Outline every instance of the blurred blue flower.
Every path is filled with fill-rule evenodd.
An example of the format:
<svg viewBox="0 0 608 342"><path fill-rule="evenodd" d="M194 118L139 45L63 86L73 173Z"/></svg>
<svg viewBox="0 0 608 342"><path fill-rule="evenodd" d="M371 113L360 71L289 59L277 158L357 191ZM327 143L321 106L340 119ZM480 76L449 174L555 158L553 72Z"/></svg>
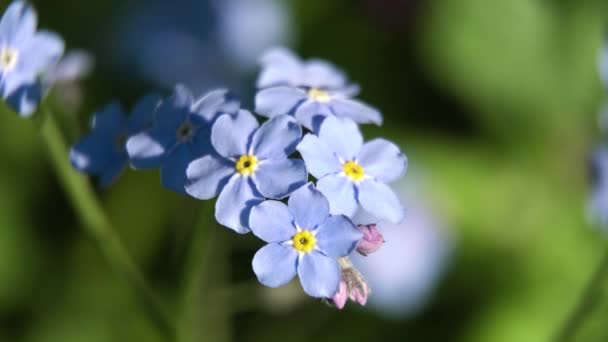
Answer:
<svg viewBox="0 0 608 342"><path fill-rule="evenodd" d="M227 91L222 89L211 91L199 99L195 99L190 91L185 86L177 85L172 96L162 101L156 111L152 127L129 137L126 146L132 167L140 169L161 167L161 183L168 188L180 193L185 193L185 186L187 182L186 169L191 161L212 152L209 136L211 125L218 116L225 113L235 114L238 110L240 104L238 100Z"/></svg>
<svg viewBox="0 0 608 342"><path fill-rule="evenodd" d="M591 199L589 205L589 211L590 221L598 224L604 227L608 227L608 148L604 145L599 145L593 153L590 160L592 184L592 190Z"/></svg>
<svg viewBox="0 0 608 342"><path fill-rule="evenodd" d="M261 202L264 197L278 199L283 198L307 182L307 173L303 160L289 159L301 137L301 127L293 118L286 116L275 117L258 128L258 122L252 114L242 109L236 116L226 115L219 117L213 126L211 134L211 142L217 153L207 155L194 161L188 166L187 173L189 183L185 190L192 196L201 199L209 199L219 195L216 205L215 215L218 222L240 233L248 232L248 215L252 206Z"/></svg>
<svg viewBox="0 0 608 342"><path fill-rule="evenodd" d="M125 143L128 136L142 131L151 124L154 111L160 100L160 95L148 95L138 102L129 118L126 117L119 103L111 103L98 113L94 114L91 125L92 132L78 141L70 150L70 160L74 168L89 174L98 176L102 186L108 186L116 179L126 166L128 159Z"/></svg>
<svg viewBox="0 0 608 342"><path fill-rule="evenodd" d="M352 252L362 235L350 220L343 215L333 216L329 214L329 204L325 197L309 183L294 192L288 200L288 206L278 201L268 200L256 206L252 209L249 221L253 233L268 244L256 253L252 262L253 269L259 281L264 285L270 287L277 287L287 284L297 273L304 290L310 296L321 298L331 298L338 290L340 279L340 269L336 258L345 256Z"/></svg>
<svg viewBox="0 0 608 342"><path fill-rule="evenodd" d="M292 115L305 127L316 132L324 117L331 116L347 117L359 123L382 123L382 116L378 110L357 100L352 99L359 91L358 86L349 84L344 73L328 62L316 59L303 62L290 51L284 48L275 48L266 53L261 60L262 68L256 84L260 89L255 98L256 113L269 117L287 114Z"/></svg>
<svg viewBox="0 0 608 342"><path fill-rule="evenodd" d="M75 113L80 109L83 101L83 91L80 82L92 72L95 63L93 55L89 52L85 50L71 50L64 55L55 65L48 69L42 77L43 88L47 88L52 85L56 90L53 94L55 98L63 107L65 111Z"/></svg>
<svg viewBox="0 0 608 342"><path fill-rule="evenodd" d="M0 91L3 97L11 107L23 116L29 116L33 113L42 97L42 90L37 78L60 59L64 49L64 42L57 34L46 31L40 31L36 32L37 20L36 14L32 7L21 1L15 1L8 6L0 21Z"/></svg>
<svg viewBox="0 0 608 342"><path fill-rule="evenodd" d="M350 217L356 212L359 206L381 219L385 219L396 223L402 221L404 214L404 210L399 200L392 190L385 184L396 180L402 176L405 171L407 163L407 158L396 145L383 139L375 139L364 144L362 136L357 125L351 120L334 117L328 117L321 126L318 135L307 134L297 148L305 162L309 172L318 179L317 188L329 199L332 214L344 214Z"/></svg>

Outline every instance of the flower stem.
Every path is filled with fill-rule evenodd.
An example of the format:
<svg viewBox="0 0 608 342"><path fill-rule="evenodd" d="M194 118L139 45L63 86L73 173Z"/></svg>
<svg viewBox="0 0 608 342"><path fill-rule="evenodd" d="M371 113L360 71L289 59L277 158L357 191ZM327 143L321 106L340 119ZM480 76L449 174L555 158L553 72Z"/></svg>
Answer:
<svg viewBox="0 0 608 342"><path fill-rule="evenodd" d="M77 214L82 222L84 230L91 236L114 271L130 285L149 313L151 318L163 334L170 338L174 336L174 326L172 318L159 298L155 294L115 233L87 178L73 169L69 162L67 147L57 123L51 112L42 106L45 113L41 131L52 164L59 179Z"/></svg>
<svg viewBox="0 0 608 342"><path fill-rule="evenodd" d="M608 251L607 251L584 291L577 305L570 315L561 329L555 341L572 341L585 320L594 310L598 302L597 298L602 289L604 283L608 277Z"/></svg>

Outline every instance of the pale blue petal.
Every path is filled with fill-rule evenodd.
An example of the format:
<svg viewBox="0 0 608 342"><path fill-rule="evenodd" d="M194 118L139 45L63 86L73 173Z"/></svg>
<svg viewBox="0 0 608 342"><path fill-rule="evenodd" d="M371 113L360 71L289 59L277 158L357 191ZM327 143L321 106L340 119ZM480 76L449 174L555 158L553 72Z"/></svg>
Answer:
<svg viewBox="0 0 608 342"><path fill-rule="evenodd" d="M364 209L380 219L384 219L394 223L400 223L403 219L405 214L404 209L395 193L385 184L371 180L365 180L358 185L358 198L359 202Z"/></svg>
<svg viewBox="0 0 608 342"><path fill-rule="evenodd" d="M188 183L186 186L186 192L190 195L196 198L205 200L210 199L218 195L229 179L235 172L234 166L228 161L218 156L207 155L201 158L196 159L189 164L186 172L188 179Z"/></svg>
<svg viewBox="0 0 608 342"><path fill-rule="evenodd" d="M335 98L331 100L330 105L335 115L348 118L358 123L374 123L381 126L383 120L380 112L376 109L368 105L356 100L345 98Z"/></svg>
<svg viewBox="0 0 608 342"><path fill-rule="evenodd" d="M316 240L320 250L326 255L332 257L341 257L349 255L356 247L363 235L352 222L350 219L343 215L335 215L330 217L317 229Z"/></svg>
<svg viewBox="0 0 608 342"><path fill-rule="evenodd" d="M259 282L266 286L274 288L287 284L296 274L298 254L296 250L290 246L283 245L275 243L271 243L260 249L255 255L252 261L252 266Z"/></svg>
<svg viewBox="0 0 608 342"><path fill-rule="evenodd" d="M252 208L249 219L249 224L252 231L257 237L268 243L277 242L282 242L290 240L296 232L294 216L288 207L282 202L271 200L267 200Z"/></svg>
<svg viewBox="0 0 608 342"><path fill-rule="evenodd" d="M209 92L199 99L194 102L191 107L191 110L194 115L199 116L209 123L216 119L219 115L226 114L236 114L240 107L240 101L238 97L225 89L218 89Z"/></svg>
<svg viewBox="0 0 608 342"><path fill-rule="evenodd" d="M179 193L186 193L185 188L187 181L186 170L193 157L187 145L179 144L164 158L160 171L161 175L161 184L169 189Z"/></svg>
<svg viewBox="0 0 608 342"><path fill-rule="evenodd" d="M19 52L19 56L16 68L17 72L34 75L41 74L51 67L55 65L59 60L64 51L64 42L61 37L54 33L46 31L39 31L32 37L26 41Z"/></svg>
<svg viewBox="0 0 608 342"><path fill-rule="evenodd" d="M302 160L290 159L272 159L261 162L258 169L255 173L254 182L257 188L261 194L268 198L279 199L283 198L302 186L307 182L307 173L305 165Z"/></svg>
<svg viewBox="0 0 608 342"><path fill-rule="evenodd" d="M26 40L32 36L35 32L37 24L37 16L33 8L23 1L15 1L6 8L5 12L0 20L0 39L4 41L7 44L14 45Z"/></svg>
<svg viewBox="0 0 608 342"><path fill-rule="evenodd" d="M223 189L218 197L215 208L216 208L215 215L217 221L221 224L242 234L249 232L248 222L250 212L252 207L264 201L260 194L256 192L253 185L250 181L250 177L243 177L237 174L231 177L227 184Z"/></svg>
<svg viewBox="0 0 608 342"><path fill-rule="evenodd" d="M167 152L171 150L177 143L175 134L166 130L162 127L155 127L149 130L139 133L132 136L127 140L126 147L132 167L139 169L152 168L160 166Z"/></svg>
<svg viewBox="0 0 608 342"><path fill-rule="evenodd" d="M321 103L317 101L306 100L302 104L298 106L295 112L294 117L305 127L310 130L314 132L318 132L320 126L324 120L327 116L334 115L327 103Z"/></svg>
<svg viewBox="0 0 608 342"><path fill-rule="evenodd" d="M301 137L301 127L293 117L282 115L273 118L264 123L253 135L251 146L253 153L257 158L262 160L266 159L281 158L285 158L294 152Z"/></svg>
<svg viewBox="0 0 608 342"><path fill-rule="evenodd" d="M320 298L331 298L337 292L340 279L340 269L337 261L333 258L324 255L316 250L302 256L299 261L297 268L297 272L304 290L309 296Z"/></svg>
<svg viewBox="0 0 608 342"><path fill-rule="evenodd" d="M302 69L302 64L298 57L289 50L285 48L273 48L264 54L260 61L262 68L256 84L258 88L264 88L281 85L286 85L297 86Z"/></svg>
<svg viewBox="0 0 608 342"><path fill-rule="evenodd" d="M358 154L363 143L363 138L356 123L352 120L330 116L325 119L321 125L318 136L322 140L344 161L353 160Z"/></svg>
<svg viewBox="0 0 608 342"><path fill-rule="evenodd" d="M298 88L286 86L279 86L260 90L255 97L255 112L266 117L274 117L274 116L291 114L296 107L307 99L307 93L303 90Z"/></svg>
<svg viewBox="0 0 608 342"><path fill-rule="evenodd" d="M406 169L407 163L407 158L396 145L384 139L379 138L370 141L364 144L357 158L357 162L362 166L366 175L372 176L376 179L384 183L389 183L401 177Z"/></svg>
<svg viewBox="0 0 608 342"><path fill-rule="evenodd" d="M313 229L325 221L329 214L329 204L327 200L319 191L315 189L311 182L293 192L288 201L288 205L295 217L297 223L300 228L307 229Z"/></svg>
<svg viewBox="0 0 608 342"><path fill-rule="evenodd" d="M226 158L237 158L242 155L248 154L247 147L251 136L258 126L258 122L252 114L242 109L237 115L231 115L225 114L219 117L215 122L212 129L211 138L212 144L216 151L222 156Z"/></svg>
<svg viewBox="0 0 608 342"><path fill-rule="evenodd" d="M318 59L311 59L305 63L303 73L302 85L310 87L325 89L332 89L341 88L346 85L346 77L344 73L332 64L326 61Z"/></svg>
<svg viewBox="0 0 608 342"><path fill-rule="evenodd" d="M344 176L337 174L330 174L318 180L317 185L317 189L322 192L329 202L330 204L330 210L331 214L343 214L350 217L356 212L358 206L356 197L355 186L351 180Z"/></svg>
<svg viewBox="0 0 608 342"><path fill-rule="evenodd" d="M318 179L328 174L333 173L340 172L342 168L341 164L333 150L322 140L312 134L307 134L302 140L297 147L298 152L300 153L304 161L309 172Z"/></svg>

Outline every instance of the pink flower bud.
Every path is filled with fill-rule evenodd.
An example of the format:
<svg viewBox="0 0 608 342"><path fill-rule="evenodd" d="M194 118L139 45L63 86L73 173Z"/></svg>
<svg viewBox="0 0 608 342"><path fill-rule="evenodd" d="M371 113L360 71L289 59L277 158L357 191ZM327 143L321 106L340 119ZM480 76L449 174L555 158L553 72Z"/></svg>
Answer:
<svg viewBox="0 0 608 342"><path fill-rule="evenodd" d="M369 288L366 282L359 282L361 283L354 284L354 286L350 289L349 293L349 297L352 301L364 306L366 304L369 292Z"/></svg>
<svg viewBox="0 0 608 342"><path fill-rule="evenodd" d="M363 233L363 238L359 242L356 249L361 254L365 256L374 252L380 248L384 242L384 238L377 228L375 224L370 224L368 225L358 225L359 230Z"/></svg>
<svg viewBox="0 0 608 342"><path fill-rule="evenodd" d="M337 293L331 298L331 301L335 307L339 309L343 309L345 305L348 298L347 287L346 282L342 279L341 279L339 284L339 288Z"/></svg>

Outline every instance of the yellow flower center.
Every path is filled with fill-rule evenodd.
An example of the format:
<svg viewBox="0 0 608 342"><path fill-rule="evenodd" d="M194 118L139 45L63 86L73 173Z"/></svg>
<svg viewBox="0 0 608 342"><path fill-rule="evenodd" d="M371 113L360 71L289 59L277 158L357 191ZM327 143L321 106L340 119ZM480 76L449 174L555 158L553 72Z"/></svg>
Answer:
<svg viewBox="0 0 608 342"><path fill-rule="evenodd" d="M309 92L308 90L308 98L314 101L324 103L329 102L331 98L329 94L325 91L317 88L310 88Z"/></svg>
<svg viewBox="0 0 608 342"><path fill-rule="evenodd" d="M365 174L363 169L360 165L353 161L349 161L343 164L343 171L347 177L348 177L353 181L357 182L362 180L364 178Z"/></svg>
<svg viewBox="0 0 608 342"><path fill-rule="evenodd" d="M258 167L258 159L253 155L242 155L237 161L235 165L236 171L242 175L250 175L256 171Z"/></svg>
<svg viewBox="0 0 608 342"><path fill-rule="evenodd" d="M300 252L308 253L313 250L316 245L316 239L312 233L306 230L302 230L293 236L292 240L294 248Z"/></svg>
<svg viewBox="0 0 608 342"><path fill-rule="evenodd" d="M9 71L13 69L16 65L17 63L18 54L17 50L6 47L4 47L0 52L0 70L5 71Z"/></svg>

